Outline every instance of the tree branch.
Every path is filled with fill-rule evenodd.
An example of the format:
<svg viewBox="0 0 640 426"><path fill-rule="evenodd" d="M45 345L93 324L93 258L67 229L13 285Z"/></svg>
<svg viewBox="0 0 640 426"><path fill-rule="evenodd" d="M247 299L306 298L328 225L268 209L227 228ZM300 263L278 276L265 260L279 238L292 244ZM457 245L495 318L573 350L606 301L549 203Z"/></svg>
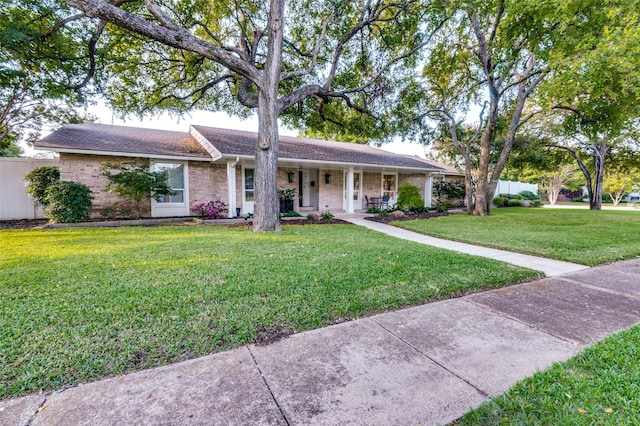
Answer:
<svg viewBox="0 0 640 426"><path fill-rule="evenodd" d="M220 64L237 73L248 78L261 88L264 84L264 76L256 67L230 52L218 46L214 45L194 36L187 30L182 28L170 29L153 23L138 15L133 14L113 5L101 0L66 0L70 5L84 11L87 16L96 17L172 47L197 53Z"/></svg>

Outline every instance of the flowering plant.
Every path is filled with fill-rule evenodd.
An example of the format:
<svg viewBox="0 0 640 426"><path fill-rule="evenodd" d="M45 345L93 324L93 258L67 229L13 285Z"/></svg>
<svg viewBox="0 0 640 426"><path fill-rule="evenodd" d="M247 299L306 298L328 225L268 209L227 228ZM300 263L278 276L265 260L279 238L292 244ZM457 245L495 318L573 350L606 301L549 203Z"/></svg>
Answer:
<svg viewBox="0 0 640 426"><path fill-rule="evenodd" d="M194 206L191 210L192 212L202 219L221 219L226 217L228 209L226 204L224 202L217 200L206 203L201 203Z"/></svg>

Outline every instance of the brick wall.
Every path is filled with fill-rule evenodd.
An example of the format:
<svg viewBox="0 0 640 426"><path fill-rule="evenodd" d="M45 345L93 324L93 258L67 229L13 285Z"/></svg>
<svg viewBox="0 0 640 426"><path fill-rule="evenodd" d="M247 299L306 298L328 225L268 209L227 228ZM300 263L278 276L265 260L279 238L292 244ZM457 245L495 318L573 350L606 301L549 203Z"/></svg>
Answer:
<svg viewBox="0 0 640 426"><path fill-rule="evenodd" d="M368 197L377 197L381 196L382 180L382 172L364 172L362 189L363 193L362 200L363 204L361 208L366 210L366 201L364 197L365 195Z"/></svg>
<svg viewBox="0 0 640 426"><path fill-rule="evenodd" d="M108 182L106 178L102 176L103 166L107 163L114 162L133 161L133 159L124 157L60 153L60 168L61 180L72 181L85 184L91 189L93 198L92 203L92 217L100 217L100 212L106 208L110 207L120 199L114 194L107 192L105 188ZM145 216L150 216L150 201L141 203L141 214Z"/></svg>
<svg viewBox="0 0 640 426"><path fill-rule="evenodd" d="M227 176L227 168L226 164L212 164L208 162L189 162L189 193L190 209L196 204L219 200L228 205Z"/></svg>
<svg viewBox="0 0 640 426"><path fill-rule="evenodd" d="M321 211L333 211L331 212L343 211L343 170L337 170L319 169L319 201L318 209ZM328 184L325 183L325 174L331 174L330 183Z"/></svg>
<svg viewBox="0 0 640 426"><path fill-rule="evenodd" d="M398 174L398 187L405 182L407 182L419 188L422 197L424 201L425 197L425 191L426 175L417 173L419 174Z"/></svg>

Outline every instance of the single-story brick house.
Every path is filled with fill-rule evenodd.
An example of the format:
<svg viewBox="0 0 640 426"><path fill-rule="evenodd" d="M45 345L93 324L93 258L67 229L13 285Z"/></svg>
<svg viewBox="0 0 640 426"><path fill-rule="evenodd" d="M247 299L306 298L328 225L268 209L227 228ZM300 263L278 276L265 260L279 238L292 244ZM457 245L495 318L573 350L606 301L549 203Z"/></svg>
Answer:
<svg viewBox="0 0 640 426"><path fill-rule="evenodd" d="M89 123L64 126L37 142L36 149L59 152L61 179L85 183L94 193L93 207L95 216L118 200L116 196L105 191L107 180L101 175L104 163L124 161L149 161L152 169L169 170L169 184L178 194L150 201L143 209L144 213L154 217L189 216L194 205L218 199L229 205L229 217L235 216L237 207L242 214L252 213L254 192L253 181L255 163L256 133L192 125L187 133L171 131ZM300 192L302 198L295 202L295 209L300 212L325 211L353 213L367 209L365 196L369 197L389 195L391 205L396 199L398 186L406 181L419 187L427 206L431 206L433 179L442 177L447 172L441 165L413 156L395 154L370 146L281 136L279 147L278 188L291 188Z"/></svg>

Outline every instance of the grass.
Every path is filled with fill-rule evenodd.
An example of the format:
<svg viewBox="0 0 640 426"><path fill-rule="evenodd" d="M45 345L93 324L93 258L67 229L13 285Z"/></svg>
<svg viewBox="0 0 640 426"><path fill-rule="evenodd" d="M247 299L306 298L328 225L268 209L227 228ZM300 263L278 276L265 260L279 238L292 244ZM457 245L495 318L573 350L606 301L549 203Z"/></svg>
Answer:
<svg viewBox="0 0 640 426"><path fill-rule="evenodd" d="M80 228L53 230L0 231L0 295L0 400L42 390L49 390L127 372L170 363L277 336L315 328L372 313L528 280L541 276L537 272L486 259L463 255L396 239L352 225L285 226L281 233L253 233L241 228L182 226L147 228Z"/></svg>
<svg viewBox="0 0 640 426"><path fill-rule="evenodd" d="M514 208L504 209L493 209L490 216L482 217L463 215L454 215L424 220L393 222L395 226L434 236L568 261L591 266L640 256L640 212L632 211L601 211L554 209Z"/></svg>
<svg viewBox="0 0 640 426"><path fill-rule="evenodd" d="M640 425L640 328L640 324L627 330L612 336L587 349L568 361L556 364L546 371L538 373L518 383L504 394L495 398L463 416L456 424L463 425L628 425Z"/></svg>

